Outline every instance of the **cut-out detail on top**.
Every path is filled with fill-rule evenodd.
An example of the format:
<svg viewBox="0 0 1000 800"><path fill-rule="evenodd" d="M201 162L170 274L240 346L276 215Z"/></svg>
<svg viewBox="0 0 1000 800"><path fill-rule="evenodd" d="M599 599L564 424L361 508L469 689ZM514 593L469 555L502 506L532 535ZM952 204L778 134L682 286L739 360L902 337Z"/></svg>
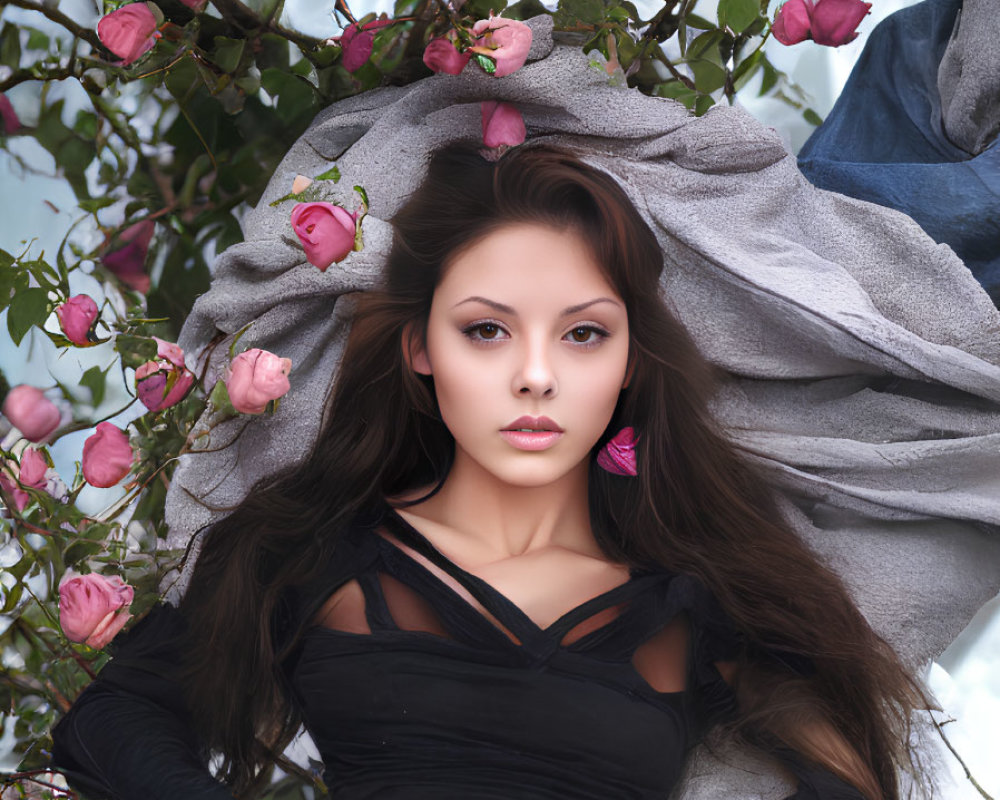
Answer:
<svg viewBox="0 0 1000 800"><path fill-rule="evenodd" d="M676 693L685 691L688 687L688 672L690 640L690 621L687 612L680 612L662 628L634 650L631 661L634 668L651 688L660 693Z"/></svg>
<svg viewBox="0 0 1000 800"><path fill-rule="evenodd" d="M562 637L568 630L577 626L591 615L605 610L614 600L627 595L635 588L634 584L641 579L631 570L627 581L591 597L563 613L548 625L541 626L518 605L483 579L460 567L445 556L419 531L393 509L387 506L389 512L385 519L389 532L382 530L377 534L395 550L446 585L468 605L515 641L526 636L535 640L541 635ZM402 537L409 539L410 544L400 541Z"/></svg>

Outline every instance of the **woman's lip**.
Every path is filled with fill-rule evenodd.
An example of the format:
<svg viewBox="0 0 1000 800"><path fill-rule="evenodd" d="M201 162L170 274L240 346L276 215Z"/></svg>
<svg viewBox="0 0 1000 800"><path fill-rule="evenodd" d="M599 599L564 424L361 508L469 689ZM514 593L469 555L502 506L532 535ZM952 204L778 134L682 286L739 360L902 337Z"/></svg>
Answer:
<svg viewBox="0 0 1000 800"><path fill-rule="evenodd" d="M552 446L562 435L562 431L546 430L531 431L503 430L499 433L507 443L520 450L531 451L537 451L546 449Z"/></svg>
<svg viewBox="0 0 1000 800"><path fill-rule="evenodd" d="M520 429L529 429L535 431L540 431L563 432L563 429L551 419L545 416L537 417L533 417L526 415L515 420L503 429L509 431L516 431Z"/></svg>

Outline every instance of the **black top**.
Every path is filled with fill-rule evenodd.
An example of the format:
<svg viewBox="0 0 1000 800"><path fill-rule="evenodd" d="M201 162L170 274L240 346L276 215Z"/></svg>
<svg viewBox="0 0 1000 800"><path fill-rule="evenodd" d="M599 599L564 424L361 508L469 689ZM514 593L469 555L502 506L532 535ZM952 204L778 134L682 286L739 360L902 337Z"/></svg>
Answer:
<svg viewBox="0 0 1000 800"><path fill-rule="evenodd" d="M355 602L337 606L357 616L343 625L309 627L285 668L308 730L323 757L327 789L336 800L502 799L666 799L680 779L687 752L711 725L732 711L735 699L714 664L735 657L739 641L709 591L691 575L633 570L627 582L588 600L543 629L491 585L449 561L400 516L388 508L351 528L321 582L296 594L294 608L310 620L332 592L349 581L356 581ZM188 725L178 689L167 676L173 648L166 646L183 626L178 610L163 604L113 646L114 657L53 731L53 765L89 798L214 800L231 797L228 788L211 777ZM682 613L687 623L686 687L680 691L657 691L637 667L636 655ZM786 763L802 781L794 800L863 800L862 795L836 778L790 757ZM464 591L444 581L422 559L448 573Z"/></svg>

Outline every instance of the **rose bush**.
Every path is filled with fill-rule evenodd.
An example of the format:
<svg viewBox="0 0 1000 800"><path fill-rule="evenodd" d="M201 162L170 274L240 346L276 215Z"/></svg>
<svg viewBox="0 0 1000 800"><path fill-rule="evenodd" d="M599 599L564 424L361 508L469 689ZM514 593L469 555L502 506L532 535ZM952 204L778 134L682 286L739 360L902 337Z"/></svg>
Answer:
<svg viewBox="0 0 1000 800"><path fill-rule="evenodd" d="M349 72L356 72L370 58L373 47L375 34L377 30L388 25L394 24L395 20L389 19L377 19L363 24L353 23L347 26L341 36L334 37L332 41L339 43L342 49L341 64Z"/></svg>
<svg viewBox="0 0 1000 800"><path fill-rule="evenodd" d="M4 401L2 409L4 414L26 439L33 442L43 441L56 430L61 420L61 414L56 405L46 398L42 391L30 385L22 384L11 389Z"/></svg>
<svg viewBox="0 0 1000 800"><path fill-rule="evenodd" d="M76 576L68 574L59 585L59 612L60 626L69 640L86 644L96 649L102 649L112 640L131 617L129 608L134 597L134 589L119 576L105 576L94 573Z"/></svg>
<svg viewBox="0 0 1000 800"><path fill-rule="evenodd" d="M324 271L333 263L341 261L354 249L357 229L357 216L336 205L326 202L298 203L291 212L291 224L305 250L308 262Z"/></svg>
<svg viewBox="0 0 1000 800"><path fill-rule="evenodd" d="M264 412L268 403L285 395L289 391L290 385L287 376L293 366L289 358L281 358L267 351L257 348L253 348L237 355L233 360L224 379L231 403L238 412L249 414L259 414Z"/></svg>
<svg viewBox="0 0 1000 800"><path fill-rule="evenodd" d="M101 422L96 427L96 431L84 442L82 460L82 470L85 480L93 486L100 488L108 488L115 485L125 477L132 467L135 457L127 434L116 426L108 422Z"/></svg>

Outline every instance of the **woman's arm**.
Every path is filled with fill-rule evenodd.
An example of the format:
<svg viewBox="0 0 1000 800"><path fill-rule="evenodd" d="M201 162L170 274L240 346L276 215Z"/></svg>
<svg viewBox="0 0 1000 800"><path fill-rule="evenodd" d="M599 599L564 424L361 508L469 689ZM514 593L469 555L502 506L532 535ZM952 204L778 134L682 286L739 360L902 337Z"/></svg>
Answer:
<svg viewBox="0 0 1000 800"><path fill-rule="evenodd" d="M169 677L178 651L175 641L181 625L179 612L170 605L156 606L113 651L115 655L53 730L52 767L65 773L71 786L90 799L137 800L232 800L229 788L212 777L189 722L179 685Z"/></svg>

